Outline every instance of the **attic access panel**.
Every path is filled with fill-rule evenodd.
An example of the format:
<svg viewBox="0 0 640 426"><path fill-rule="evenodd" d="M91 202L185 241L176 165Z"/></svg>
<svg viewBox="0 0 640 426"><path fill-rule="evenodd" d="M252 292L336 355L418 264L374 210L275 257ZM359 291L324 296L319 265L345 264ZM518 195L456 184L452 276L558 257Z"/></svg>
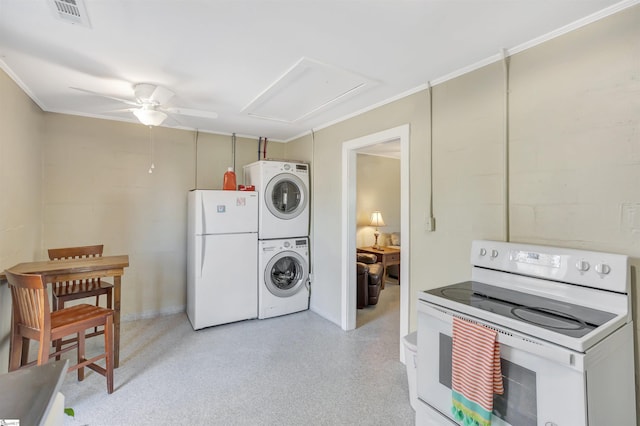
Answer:
<svg viewBox="0 0 640 426"><path fill-rule="evenodd" d="M278 79L246 106L243 110L251 116L283 122L294 123L322 110L339 101L355 95L376 82L349 71L306 58L302 58Z"/></svg>

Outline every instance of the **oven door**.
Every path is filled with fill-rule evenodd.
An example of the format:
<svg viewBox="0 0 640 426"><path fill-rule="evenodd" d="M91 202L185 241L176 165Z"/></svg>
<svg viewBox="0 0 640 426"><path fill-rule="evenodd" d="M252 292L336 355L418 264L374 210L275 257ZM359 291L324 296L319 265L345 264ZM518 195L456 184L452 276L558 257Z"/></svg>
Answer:
<svg viewBox="0 0 640 426"><path fill-rule="evenodd" d="M501 364L505 393L494 397L492 425L501 426L578 425L586 425L586 383L583 365L585 355L549 343L503 329L469 316L421 301L418 303L418 343L417 390L419 399L451 420L452 395L451 386L452 330L453 315L497 330L500 346Z"/></svg>

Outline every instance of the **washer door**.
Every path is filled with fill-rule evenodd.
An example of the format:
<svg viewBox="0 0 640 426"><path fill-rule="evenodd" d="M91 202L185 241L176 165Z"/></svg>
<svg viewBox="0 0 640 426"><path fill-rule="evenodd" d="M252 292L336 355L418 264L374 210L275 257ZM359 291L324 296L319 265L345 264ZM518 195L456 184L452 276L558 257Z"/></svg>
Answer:
<svg viewBox="0 0 640 426"><path fill-rule="evenodd" d="M295 218L302 213L307 203L307 189L303 182L298 176L288 173L282 173L272 178L267 185L264 194L264 200L269 211L277 218L287 220Z"/></svg>
<svg viewBox="0 0 640 426"><path fill-rule="evenodd" d="M307 263L302 256L295 252L289 251L285 251L277 254L271 259L266 266L264 273L264 281L267 288L274 296L281 297L289 297L294 295L302 289L308 278L308 267Z"/></svg>

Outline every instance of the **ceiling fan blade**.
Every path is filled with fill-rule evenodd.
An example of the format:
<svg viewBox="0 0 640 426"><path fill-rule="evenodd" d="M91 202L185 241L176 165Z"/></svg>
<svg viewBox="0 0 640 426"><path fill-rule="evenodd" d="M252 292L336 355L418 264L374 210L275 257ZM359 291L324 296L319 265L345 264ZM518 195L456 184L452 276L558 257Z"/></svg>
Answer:
<svg viewBox="0 0 640 426"><path fill-rule="evenodd" d="M161 105L167 102L174 96L174 92L164 87L148 83L138 83L133 86L136 99L143 104L147 103L157 105Z"/></svg>
<svg viewBox="0 0 640 426"><path fill-rule="evenodd" d="M153 102L157 102L158 104L162 105L166 103L174 96L174 92L161 86L156 86L149 99Z"/></svg>
<svg viewBox="0 0 640 426"><path fill-rule="evenodd" d="M69 87L72 89L93 95L125 103L126 104L138 107L140 106L137 102L130 100L119 98L104 94L92 91L85 89L74 87Z"/></svg>
<svg viewBox="0 0 640 426"><path fill-rule="evenodd" d="M124 108L120 109L116 109L112 110L104 111L104 113L112 113L129 112L133 112L133 111L138 108Z"/></svg>
<svg viewBox="0 0 640 426"><path fill-rule="evenodd" d="M218 118L218 114L214 112L193 109L173 107L163 108L161 109L169 113L180 115L196 117L214 119Z"/></svg>
<svg viewBox="0 0 640 426"><path fill-rule="evenodd" d="M186 127L190 127L185 124L185 123L180 120L179 120L177 115L169 115L168 118L169 121L174 123L173 127L177 126Z"/></svg>

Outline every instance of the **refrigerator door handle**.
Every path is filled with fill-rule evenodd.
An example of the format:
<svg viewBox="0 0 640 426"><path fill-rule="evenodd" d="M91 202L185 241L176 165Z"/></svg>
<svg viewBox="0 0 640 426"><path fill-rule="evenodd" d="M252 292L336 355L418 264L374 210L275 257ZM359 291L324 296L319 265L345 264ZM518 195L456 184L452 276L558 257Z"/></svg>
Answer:
<svg viewBox="0 0 640 426"><path fill-rule="evenodd" d="M202 238L201 250L200 257L201 262L199 273L199 277L201 278L203 274L203 271L205 263L206 243L207 239L204 235Z"/></svg>
<svg viewBox="0 0 640 426"><path fill-rule="evenodd" d="M201 195L200 198L201 202L201 206L202 224L202 235L203 235L207 234L206 230L207 228L206 223L205 204L204 199L204 195Z"/></svg>

